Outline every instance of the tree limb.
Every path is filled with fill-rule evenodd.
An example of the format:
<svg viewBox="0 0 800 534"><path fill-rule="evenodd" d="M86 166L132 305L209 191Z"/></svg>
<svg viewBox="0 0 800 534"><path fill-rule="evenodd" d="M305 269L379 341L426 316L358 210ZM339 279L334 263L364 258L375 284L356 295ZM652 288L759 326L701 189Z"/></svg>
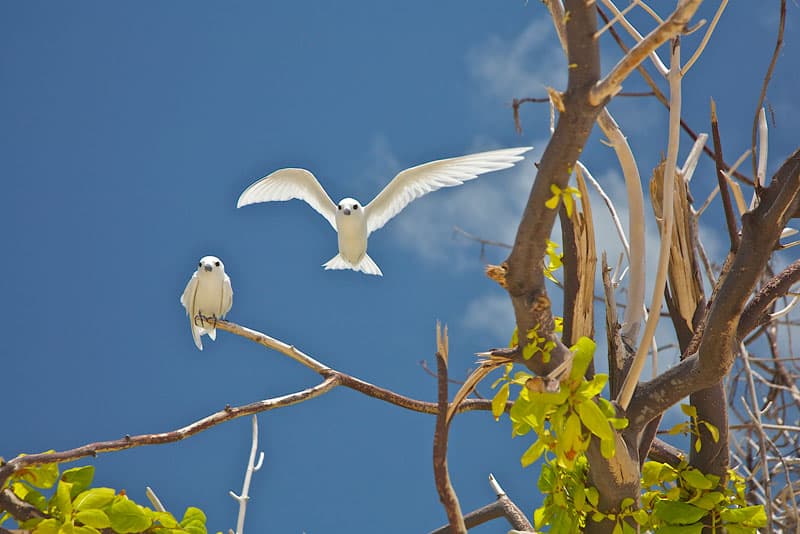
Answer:
<svg viewBox="0 0 800 534"><path fill-rule="evenodd" d="M315 370L325 378L320 384L297 392L236 407L227 406L222 410L178 429L162 433L128 436L118 439L91 443L60 452L33 454L17 457L0 466L0 487L16 472L28 466L72 461L101 453L123 450L146 445L157 445L179 441L220 424L244 416L293 405L319 396L338 386L344 386L369 396L412 411L429 414L437 414L437 404L409 398L327 367L294 347L261 333L224 320L217 320L216 328L244 337L264 346L278 351ZM475 410L491 411L491 400L466 399L457 408L457 413Z"/></svg>
<svg viewBox="0 0 800 534"><path fill-rule="evenodd" d="M628 411L631 427L639 428L687 395L714 384L730 370L735 357L738 323L748 297L751 293L776 245L781 232L800 204L800 149L783 163L762 195L760 204L742 217L742 236L739 250L733 260L729 272L722 281L716 297L711 303L697 352L689 356L651 381L640 384L635 393Z"/></svg>
<svg viewBox="0 0 800 534"><path fill-rule="evenodd" d="M648 55L670 39L682 32L702 2L702 0L682 0L668 18L642 40L629 50L617 64L592 90L589 96L591 104L598 105L617 94L620 90L622 83L634 69L646 59Z"/></svg>
<svg viewBox="0 0 800 534"><path fill-rule="evenodd" d="M508 269L506 279L507 287L514 309L520 339L524 339L527 332L536 329L539 336L556 344L549 363L544 363L539 356L523 362L537 374L542 376L566 359L568 350L553 333L553 323L550 301L545 288L542 259L546 252L546 242L554 225L557 211L543 206L552 195L551 184L561 189L566 188L573 169L602 106L590 104L588 94L600 76L599 46L592 36L596 28L596 16L593 5L588 5L582 0L568 0L567 9L571 16L566 30L569 70L569 79L567 89L560 99L563 105L554 133L541 158L539 169L519 226L512 251L507 261Z"/></svg>
<svg viewBox="0 0 800 534"><path fill-rule="evenodd" d="M457 496L450 480L447 463L447 451L449 431L448 408L448 345L447 328L445 327L443 335L438 323L436 328L437 346L436 358L437 362L438 388L438 406L433 446L433 465L436 488L441 502L447 514L451 531L455 534L466 534L467 530Z"/></svg>
<svg viewBox="0 0 800 534"><path fill-rule="evenodd" d="M490 473L489 479L490 483L497 493L497 500L494 502L473 511L464 516L464 520L466 527L470 529L487 522L500 517L505 517L511 526L517 530L528 531L532 531L533 527L525 515L519 508L506 494ZM452 534L449 524L433 531L429 534Z"/></svg>

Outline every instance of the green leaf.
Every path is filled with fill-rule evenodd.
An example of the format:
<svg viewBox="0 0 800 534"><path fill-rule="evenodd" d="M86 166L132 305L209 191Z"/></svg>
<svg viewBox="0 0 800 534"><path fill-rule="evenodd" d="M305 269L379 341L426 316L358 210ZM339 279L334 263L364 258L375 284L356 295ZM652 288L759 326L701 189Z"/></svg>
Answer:
<svg viewBox="0 0 800 534"><path fill-rule="evenodd" d="M685 422L682 422L675 425L670 429L667 432L668 435L672 435L685 434L689 431L690 427L689 423Z"/></svg>
<svg viewBox="0 0 800 534"><path fill-rule="evenodd" d="M586 488L582 485L578 485L575 489L573 493L573 505L576 511L581 512L586 512L585 506L586 502Z"/></svg>
<svg viewBox="0 0 800 534"><path fill-rule="evenodd" d="M537 530L541 529L544 524L546 507L542 506L534 511L533 517L534 519L534 525Z"/></svg>
<svg viewBox="0 0 800 534"><path fill-rule="evenodd" d="M698 437L699 438L695 439L694 446L695 451L698 453L701 451L702 443L701 439Z"/></svg>
<svg viewBox="0 0 800 534"><path fill-rule="evenodd" d="M71 483L61 480L58 484L56 491L50 501L55 507L63 518L69 517L72 513L73 508L70 493L72 487Z"/></svg>
<svg viewBox="0 0 800 534"><path fill-rule="evenodd" d="M557 194L556 194L545 202L545 206L550 209L555 209L558 205L559 200L561 195Z"/></svg>
<svg viewBox="0 0 800 534"><path fill-rule="evenodd" d="M592 401L585 401L576 405L575 408L582 422L591 432L602 440L614 440L615 434L609 425L608 421L598 406Z"/></svg>
<svg viewBox="0 0 800 534"><path fill-rule="evenodd" d="M690 504L678 501L660 500L654 505L654 515L666 522L678 525L689 525L698 521L706 515L707 511Z"/></svg>
<svg viewBox="0 0 800 534"><path fill-rule="evenodd" d="M538 345L534 342L526 344L523 348L523 359L527 360L531 359L538 349Z"/></svg>
<svg viewBox="0 0 800 534"><path fill-rule="evenodd" d="M593 358L596 345L590 338L583 336L578 339L577 343L570 348L574 353L570 375L570 378L574 380L579 379L584 376Z"/></svg>
<svg viewBox="0 0 800 534"><path fill-rule="evenodd" d="M562 197L567 215L571 219L572 215L574 204L574 200L571 195L567 194L566 195L562 195Z"/></svg>
<svg viewBox="0 0 800 534"><path fill-rule="evenodd" d="M715 443L719 442L719 437L720 437L718 428L712 424L706 421L702 421L702 424L707 428L708 432L712 435L712 439L713 439Z"/></svg>
<svg viewBox="0 0 800 534"><path fill-rule="evenodd" d="M134 533L138 533L143 531L150 527L152 521L142 509L139 505L124 497L117 499L111 506L108 514L113 530L121 534Z"/></svg>
<svg viewBox="0 0 800 534"><path fill-rule="evenodd" d="M764 527L767 523L767 519L763 505L755 505L746 507L725 509L720 512L720 516L723 521L730 523L736 523L751 527Z"/></svg>
<svg viewBox="0 0 800 534"><path fill-rule="evenodd" d="M573 411L567 418L564 425L564 429L562 435L558 438L565 452L572 450L579 451L581 448L581 440L582 436L580 419Z"/></svg>
<svg viewBox="0 0 800 534"><path fill-rule="evenodd" d="M70 522L65 522L67 523L63 523L59 529L59 534L75 534L75 530L74 525Z"/></svg>
<svg viewBox="0 0 800 534"><path fill-rule="evenodd" d="M20 479L28 482L35 487L45 489L49 489L55 484L58 479L59 473L58 464L53 463L36 466L27 467L21 470L17 476Z"/></svg>
<svg viewBox="0 0 800 534"><path fill-rule="evenodd" d="M99 509L104 508L113 501L116 493L114 489L105 487L99 487L90 489L79 494L73 501L74 509L79 511L93 509Z"/></svg>
<svg viewBox="0 0 800 534"><path fill-rule="evenodd" d="M555 472L549 463L543 463L539 478L537 482L537 486L540 492L544 494L552 493L556 478Z"/></svg>
<svg viewBox="0 0 800 534"><path fill-rule="evenodd" d="M77 526L73 528L73 534L101 534L100 531L95 528L87 526Z"/></svg>
<svg viewBox="0 0 800 534"><path fill-rule="evenodd" d="M528 466L535 462L541 456L544 451L545 447L544 443L540 440L535 441L523 454L521 458L521 463L523 468Z"/></svg>
<svg viewBox="0 0 800 534"><path fill-rule="evenodd" d="M157 512L153 512L153 517L154 521L158 521L159 524L166 528L178 528L179 524L178 522L171 513L164 511L166 512L155 511Z"/></svg>
<svg viewBox="0 0 800 534"><path fill-rule="evenodd" d="M38 523L38 524L33 532L36 534L58 534L61 525L60 521L54 518L49 518L51 519L46 519Z"/></svg>
<svg viewBox="0 0 800 534"><path fill-rule="evenodd" d="M492 413L496 420L502 415L505 409L506 403L508 400L510 392L509 384L505 383L498 391L492 401Z"/></svg>
<svg viewBox="0 0 800 534"><path fill-rule="evenodd" d="M89 465L87 466L79 467L65 470L61 476L61 480L72 483L71 498L75 498L79 494L90 487L92 481L94 476L94 466Z"/></svg>
<svg viewBox="0 0 800 534"><path fill-rule="evenodd" d="M578 396L586 400L591 399L598 395L604 388L608 380L608 374L596 374L591 381L586 382L579 387L576 393Z"/></svg>
<svg viewBox="0 0 800 534"><path fill-rule="evenodd" d="M699 523L694 525L681 526L669 525L660 527L655 531L659 534L701 534L703 530L703 525Z"/></svg>
<svg viewBox="0 0 800 534"><path fill-rule="evenodd" d="M650 516L646 511L642 509L638 509L633 512L632 516L638 525L643 526L647 525L650 521Z"/></svg>
<svg viewBox="0 0 800 534"><path fill-rule="evenodd" d="M615 453L615 440L611 439L602 439L600 443L601 447L601 453L604 458L609 459L614 457Z"/></svg>
<svg viewBox="0 0 800 534"><path fill-rule="evenodd" d="M643 465L641 470L642 476L642 486L649 487L654 485L660 482L660 475L662 468L665 464L655 461L646 461Z"/></svg>
<svg viewBox="0 0 800 534"><path fill-rule="evenodd" d="M85 525L100 529L107 528L111 526L110 518L101 510L97 509L91 509L89 510L79 511L75 516L76 520Z"/></svg>
<svg viewBox="0 0 800 534"><path fill-rule="evenodd" d="M690 488L705 490L714 488L712 482L707 479L700 470L693 468L688 468L681 473L681 477L687 486L692 487Z"/></svg>
<svg viewBox="0 0 800 534"><path fill-rule="evenodd" d="M681 411L686 415L691 418L696 418L697 416L697 412L696 407L693 406L688 404L681 404L680 407Z"/></svg>
<svg viewBox="0 0 800 534"><path fill-rule="evenodd" d="M594 487L586 487L586 497L588 501L593 505L591 506L597 507L599 500L599 494L598 490Z"/></svg>
<svg viewBox="0 0 800 534"><path fill-rule="evenodd" d="M738 525L732 524L726 524L725 527L727 534L758 534L758 529L754 527L746 527Z"/></svg>
<svg viewBox="0 0 800 534"><path fill-rule="evenodd" d="M185 530L191 534L207 534L205 525L206 521L206 516L200 509L193 507L188 507L180 524Z"/></svg>
<svg viewBox="0 0 800 534"><path fill-rule="evenodd" d="M21 482L13 482L11 485L12 491L22 500L34 506L41 511L46 511L47 505L47 499L40 492Z"/></svg>
<svg viewBox="0 0 800 534"><path fill-rule="evenodd" d="M515 327L509 344L509 348L513 348L517 346L519 342L518 341L518 327Z"/></svg>
<svg viewBox="0 0 800 534"><path fill-rule="evenodd" d="M716 508L717 504L724 499L724 494L716 491L714 492L709 492L700 494L688 501L692 504L700 508L707 510L711 510Z"/></svg>

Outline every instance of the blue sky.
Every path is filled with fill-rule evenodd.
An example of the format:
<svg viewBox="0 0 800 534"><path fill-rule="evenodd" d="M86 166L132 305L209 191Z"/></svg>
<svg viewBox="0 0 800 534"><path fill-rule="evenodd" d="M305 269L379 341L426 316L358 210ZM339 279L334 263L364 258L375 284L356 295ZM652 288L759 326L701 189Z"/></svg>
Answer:
<svg viewBox="0 0 800 534"><path fill-rule="evenodd" d="M507 343L514 324L505 293L483 275L479 247L453 235L454 224L490 239L511 240L534 174L533 162L419 200L371 238L369 251L386 276L324 271L320 265L336 253L335 237L325 221L300 202L234 208L239 193L255 179L287 165L312 169L334 199L352 195L366 203L398 170L427 161L490 148L534 144L538 158L548 136L547 109L530 105L523 108L524 135L515 134L509 105L512 97L543 96L545 84L564 88L564 61L543 7L538 2L408 1L404 3L292 1L52 2L32 1L0 3L0 172L3 182L0 217L4 231L2 375L6 403L0 455L70 448L92 441L176 428L217 410L302 389L320 379L285 357L223 332L198 353L178 298L201 255L222 257L234 284L234 306L229 319L294 344L330 366L409 396L433 400L436 384L417 363L433 357L435 320L450 325L452 374L463 376L479 351ZM247 526L257 532L421 532L444 523L431 472L433 420L344 390L336 390L322 398L260 416L265 465L253 480ZM96 483L124 489L142 503L149 484L176 515L190 504L206 510L212 531L234 527L237 509L227 490L239 491L250 441L250 421L243 418L174 445L136 449L98 457ZM726 159L733 162L748 147L756 99L772 47L778 9L732 2L706 52L685 80L684 115L697 131L708 131L708 98L717 99ZM530 441L509 438L510 427L482 412L457 418L452 431L449 463L464 511L493 500L486 478L491 471L529 515L537 503L535 469L521 470L518 459ZM785 47L768 96L778 122L771 130L770 171L794 149L799 137L796 6L790 3ZM645 177L665 148L666 112L655 100L614 101L611 108L631 142ZM612 193L620 194L618 167L595 131L583 160ZM693 182L701 199L716 181L705 160ZM619 251L607 227L599 224L598 248ZM613 45L604 47L604 70L619 57ZM505 524L491 523L475 532L506 532ZM505 252L489 249L485 262L501 262ZM715 234L712 209L705 235L724 244ZM710 19L717 4L709 2L701 16ZM691 51L699 39L698 33L684 40ZM642 90L635 76L624 89ZM691 145L684 136L681 161Z"/></svg>

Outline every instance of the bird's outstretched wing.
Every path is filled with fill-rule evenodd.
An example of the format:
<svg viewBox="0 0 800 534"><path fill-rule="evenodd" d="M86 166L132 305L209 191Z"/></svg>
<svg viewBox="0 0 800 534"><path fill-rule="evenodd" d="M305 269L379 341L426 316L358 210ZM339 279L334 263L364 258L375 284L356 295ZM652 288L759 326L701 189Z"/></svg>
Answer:
<svg viewBox="0 0 800 534"><path fill-rule="evenodd" d="M523 158L522 154L532 149L531 146L484 152L430 162L401 171L365 208L368 232L370 233L382 227L412 201L428 193L444 187L457 186L482 174L508 168Z"/></svg>
<svg viewBox="0 0 800 534"><path fill-rule="evenodd" d="M319 213L336 229L335 218L336 206L311 172L307 170L298 168L284 168L276 171L250 185L240 196L237 203L237 208L250 204L271 201L284 201L292 199L300 199L306 202Z"/></svg>
<svg viewBox="0 0 800 534"><path fill-rule="evenodd" d="M199 280L196 271L189 281L180 299L181 304L185 307L188 316L193 339L198 349L203 350L202 342L200 338L201 334L196 326L194 322L194 317L196 313L195 304L195 298Z"/></svg>

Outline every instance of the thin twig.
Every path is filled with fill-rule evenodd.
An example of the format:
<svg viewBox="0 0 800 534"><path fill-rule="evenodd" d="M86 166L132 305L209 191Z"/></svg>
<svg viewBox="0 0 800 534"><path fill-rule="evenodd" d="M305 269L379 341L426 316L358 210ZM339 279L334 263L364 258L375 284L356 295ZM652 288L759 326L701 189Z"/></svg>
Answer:
<svg viewBox="0 0 800 534"><path fill-rule="evenodd" d="M758 131L759 148L758 153L756 180L756 185L751 204L751 209L754 207L758 197L759 190L765 182L768 159L768 125L764 108L761 108L758 122L759 126Z"/></svg>
<svg viewBox="0 0 800 534"><path fill-rule="evenodd" d="M497 501L473 511L464 516L464 521L467 528L472 528L497 518L501 517L505 517L509 523L514 529L524 531L532 531L533 527L525 515L519 508L506 494L492 474L489 474L489 482L497 497ZM448 524L447 525L433 531L429 534L449 534L452 532Z"/></svg>
<svg viewBox="0 0 800 534"><path fill-rule="evenodd" d="M658 86L655 81L641 63L636 69L650 88L657 99L669 110L669 102ZM617 44L623 52L627 53L629 48L622 40L615 28L612 26L609 31ZM693 141L697 141L699 136L688 124L687 122L682 119L680 121L681 128L691 137ZM754 181L740 172L731 170L732 175L741 182L752 186ZM601 18L607 22L609 19L608 15L598 5L596 8ZM712 149L704 145L703 150L708 157L714 159L715 155ZM726 163L726 169L732 169Z"/></svg>
<svg viewBox="0 0 800 534"><path fill-rule="evenodd" d="M752 411L750 414L754 423L760 442L760 452L763 468L764 486L766 502L772 503L770 482L769 467L767 460L767 438L762 425L761 416L761 412L758 407L759 403L753 379L753 372L749 360L749 354L744 344L740 344L740 351L746 372L752 405ZM771 521L767 523L767 532L772 533L772 526ZM743 398L742 401L745 411L751 412Z"/></svg>
<svg viewBox="0 0 800 534"><path fill-rule="evenodd" d="M716 166L719 190L723 203L726 220L730 241L730 250L734 253L738 250L739 242L738 227L734 213L730 195L723 171L722 154L722 150L716 111L716 105L713 99L711 99L711 123L712 135L716 157Z"/></svg>
<svg viewBox="0 0 800 534"><path fill-rule="evenodd" d="M451 530L455 534L466 534L467 530L457 496L450 480L447 463L447 452L449 429L449 423L447 418L449 397L448 392L448 345L447 326L442 333L440 324L436 325L437 350L436 354L438 381L438 407L433 445L433 465L436 488L441 502L445 509Z"/></svg>
<svg viewBox="0 0 800 534"><path fill-rule="evenodd" d="M241 494L239 495L230 490L229 494L239 503L239 510L237 522L237 526L235 534L243 534L246 509L249 499L249 490L252 477L252 474L260 469L262 465L265 453L261 452L257 464L255 459L258 452L258 423L257 416L253 414L252 421L252 434L251 449L246 470Z"/></svg>
<svg viewBox="0 0 800 534"><path fill-rule="evenodd" d="M145 488L145 492L146 496L153 506L156 511L162 512L166 512L166 508L163 505L160 500L152 489L149 486Z"/></svg>
<svg viewBox="0 0 800 534"><path fill-rule="evenodd" d="M786 0L781 0L778 33L774 50L766 73L763 81L761 90L757 104L752 129L752 164L754 175L757 176L756 143L756 139L758 130L759 114L761 112L766 96L767 89L773 73L783 43L786 17Z"/></svg>
<svg viewBox="0 0 800 534"><path fill-rule="evenodd" d="M722 0L711 23L707 29L698 47L682 69L682 76L685 76L689 70L700 56L705 48L719 20L727 5L728 0Z"/></svg>
<svg viewBox="0 0 800 534"><path fill-rule="evenodd" d="M634 26L623 16L620 19L621 24L636 41L637 44L642 42L644 38ZM650 57L656 69L662 76L666 76L668 69L658 55L655 49L650 52ZM611 0L601 0L611 12L616 16L621 12ZM609 29L612 33L615 31L613 26L609 27ZM605 22L607 23L608 19L604 17Z"/></svg>
<svg viewBox="0 0 800 534"><path fill-rule="evenodd" d="M603 79L598 82L590 93L589 100L592 105L599 105L615 95L621 88L621 84L627 77L650 53L655 51L659 46L682 32L703 0L681 0L671 15L661 24L651 32L641 41L631 48Z"/></svg>

